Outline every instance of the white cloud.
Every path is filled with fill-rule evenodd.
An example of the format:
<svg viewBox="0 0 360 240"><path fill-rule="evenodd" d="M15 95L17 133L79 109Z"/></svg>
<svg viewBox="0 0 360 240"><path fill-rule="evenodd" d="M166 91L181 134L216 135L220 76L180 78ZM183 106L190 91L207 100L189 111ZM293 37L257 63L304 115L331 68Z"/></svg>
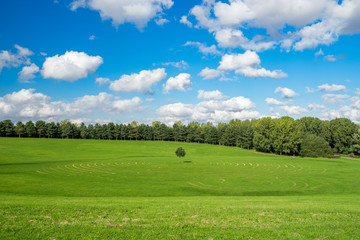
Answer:
<svg viewBox="0 0 360 240"><path fill-rule="evenodd" d="M349 119L354 122L358 124L360 124L360 98L358 97L353 97L351 98L352 104L350 105L343 106L336 110L332 109L325 109L322 113L322 117L323 117L330 120L331 119L344 117Z"/></svg>
<svg viewBox="0 0 360 240"><path fill-rule="evenodd" d="M289 115L300 115L304 113L308 112L307 109L304 108L299 106L283 106L279 108L284 111Z"/></svg>
<svg viewBox="0 0 360 240"><path fill-rule="evenodd" d="M152 92L151 88L157 83L166 77L166 73L164 68L157 68L159 69L149 70L143 70L138 73L134 73L130 75L122 75L118 80L111 82L109 88L114 91L119 92L139 92L150 93Z"/></svg>
<svg viewBox="0 0 360 240"><path fill-rule="evenodd" d="M105 78L99 77L100 78L96 78L96 82L101 86L107 84L109 84L111 82L109 78Z"/></svg>
<svg viewBox="0 0 360 240"><path fill-rule="evenodd" d="M328 56L324 56L324 59L328 61L333 62L337 61L339 59L343 59L347 57L348 56L340 55L337 56L333 55L326 55Z"/></svg>
<svg viewBox="0 0 360 240"><path fill-rule="evenodd" d="M171 124L178 120L182 120L184 122L196 121L205 122L210 121L215 123L222 122L227 122L233 119L248 119L257 118L261 115L256 111L250 110L257 106L249 99L241 96L239 97L235 97L224 101L222 100L217 100L203 101L195 105L191 104L176 103L172 104L165 105L157 109L157 113L161 116L161 120L167 122L165 123Z"/></svg>
<svg viewBox="0 0 360 240"><path fill-rule="evenodd" d="M318 49L320 50L314 54L315 56L316 57L324 55L324 51L323 53L322 49Z"/></svg>
<svg viewBox="0 0 360 240"><path fill-rule="evenodd" d="M223 95L219 90L209 91L200 90L199 89L197 98L199 99L203 99L207 100L212 99L216 100L225 99L229 97Z"/></svg>
<svg viewBox="0 0 360 240"><path fill-rule="evenodd" d="M356 95L360 96L360 88L356 88Z"/></svg>
<svg viewBox="0 0 360 240"><path fill-rule="evenodd" d="M155 19L155 23L160 26L162 26L166 23L169 23L169 20L165 19L160 17L161 18Z"/></svg>
<svg viewBox="0 0 360 240"><path fill-rule="evenodd" d="M206 55L212 54L215 55L220 55L221 53L222 52L218 51L216 46L214 45L207 47L206 44L205 44L198 42L193 42L189 41L185 43L184 46L193 46L198 48L200 52Z"/></svg>
<svg viewBox="0 0 360 240"><path fill-rule="evenodd" d="M284 87L285 88L279 87L278 86L275 90L275 93L282 93L282 97L285 98L292 98L298 95L294 90Z"/></svg>
<svg viewBox="0 0 360 240"><path fill-rule="evenodd" d="M345 91L346 89L347 88L343 85L338 85L334 84L330 85L328 84L325 84L318 86L318 90L321 91L330 92L334 92Z"/></svg>
<svg viewBox="0 0 360 240"><path fill-rule="evenodd" d="M77 98L74 102L55 101L51 101L51 97L41 93L36 93L34 89L22 89L22 90L0 97L0 116L14 120L39 120L58 121L62 119L77 118L83 118L99 112L107 114L124 114L132 112L141 111L143 108L141 99L137 97L130 99L119 99L110 94L103 92L96 95L87 95Z"/></svg>
<svg viewBox="0 0 360 240"><path fill-rule="evenodd" d="M325 109L325 106L324 105L316 104L309 104L307 107L309 110L315 112L319 109Z"/></svg>
<svg viewBox="0 0 360 240"><path fill-rule="evenodd" d="M261 51L267 50L274 47L276 43L275 41L260 41L263 39L255 40L257 39L250 40L243 35L242 31L234 29L226 28L218 31L216 31L215 36L216 41L218 42L220 47L224 47L224 48L228 47L235 48L240 47L247 50L254 50L258 52Z"/></svg>
<svg viewBox="0 0 360 240"><path fill-rule="evenodd" d="M35 77L35 73L39 72L39 67L37 65L33 64L29 65L31 66L24 66L20 72L18 74L18 78L21 82L28 83L30 79L36 78Z"/></svg>
<svg viewBox="0 0 360 240"><path fill-rule="evenodd" d="M208 29L210 33L215 33L215 37L219 40L219 44L230 47L239 46L245 49L261 50L242 45L247 42L247 38L241 34L240 29L250 29L252 28L265 29L274 41L258 41L258 44L265 44L264 50L278 44L283 48L290 50L290 48L300 51L309 48L314 48L321 44L328 45L336 41L340 35L346 35L360 33L360 0L345 0L341 1L329 0L319 0L315 1L309 0L274 0L270 1L266 0L230 0L227 4L221 1L209 0L203 0L202 5L197 5L190 10L190 15L193 15L197 21L195 27ZM227 29L232 29L232 34L226 36L221 31ZM290 33L286 28L290 26L294 29Z"/></svg>
<svg viewBox="0 0 360 240"><path fill-rule="evenodd" d="M322 96L322 97L324 104L336 104L343 103L345 99L348 99L349 97L348 95L344 94L345 95L337 94L326 94Z"/></svg>
<svg viewBox="0 0 360 240"><path fill-rule="evenodd" d="M291 100L287 102L282 102L277 100L273 98L266 98L265 101L267 104L272 105L279 106L283 106L291 104L292 102Z"/></svg>
<svg viewBox="0 0 360 240"><path fill-rule="evenodd" d="M71 3L71 9L75 10L80 7L87 7L93 10L98 11L100 15L103 20L111 19L114 26L119 26L119 25L127 22L135 24L139 29L143 29L151 19L161 15L163 11L171 8L173 4L173 0L105 0L76 0Z"/></svg>
<svg viewBox="0 0 360 240"><path fill-rule="evenodd" d="M191 75L187 73L181 73L175 77L171 77L167 80L166 84L163 84L165 94L172 90L175 90L186 91L187 88L192 85L191 80Z"/></svg>
<svg viewBox="0 0 360 240"><path fill-rule="evenodd" d="M203 69L202 69L200 73L198 74L204 78L202 79L212 79L216 78L220 76L222 72L219 70L215 69L211 69L207 67Z"/></svg>
<svg viewBox="0 0 360 240"><path fill-rule="evenodd" d="M96 36L95 35L91 35L89 38L89 40L95 40Z"/></svg>
<svg viewBox="0 0 360 240"><path fill-rule="evenodd" d="M182 16L179 22L184 24L188 26L190 28L192 28L193 25L192 24L187 18L187 16Z"/></svg>
<svg viewBox="0 0 360 240"><path fill-rule="evenodd" d="M144 100L147 102L151 102L155 101L155 98L148 98Z"/></svg>
<svg viewBox="0 0 360 240"><path fill-rule="evenodd" d="M260 59L256 52L248 50L243 54L225 54L220 61L220 66L217 68L221 70L230 71L235 70L235 73L244 75L248 77L262 77L279 78L283 78L288 76L280 70L270 71L260 67Z"/></svg>
<svg viewBox="0 0 360 240"><path fill-rule="evenodd" d="M181 69L186 69L188 67L188 63L183 60L182 60L178 62L169 62L161 63L161 65L167 66L171 66Z"/></svg>
<svg viewBox="0 0 360 240"><path fill-rule="evenodd" d="M56 55L52 57L47 57L40 72L44 78L51 78L73 82L81 78L85 78L91 73L95 72L99 66L103 63L103 59L99 56L90 56L83 52L70 51L66 51L65 55Z"/></svg>
<svg viewBox="0 0 360 240"><path fill-rule="evenodd" d="M17 53L15 54L9 51L3 50L0 53L0 74L4 67L9 68L14 67L18 67L22 65L27 65L31 64L31 62L29 58L29 56L33 55L33 52L26 48L24 48L18 45L15 45L16 50L17 48Z"/></svg>
<svg viewBox="0 0 360 240"><path fill-rule="evenodd" d="M40 52L40 55L45 56L47 56L47 53L43 52Z"/></svg>
<svg viewBox="0 0 360 240"><path fill-rule="evenodd" d="M306 87L306 92L309 93L314 93L316 90L312 88L308 87Z"/></svg>

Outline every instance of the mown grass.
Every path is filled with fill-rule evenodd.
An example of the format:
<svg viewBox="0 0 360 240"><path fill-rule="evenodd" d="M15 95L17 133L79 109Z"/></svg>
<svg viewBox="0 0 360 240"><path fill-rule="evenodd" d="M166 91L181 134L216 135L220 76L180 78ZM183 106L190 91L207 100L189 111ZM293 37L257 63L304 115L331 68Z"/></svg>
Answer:
<svg viewBox="0 0 360 240"><path fill-rule="evenodd" d="M360 239L360 161L340 159L316 159L269 155L265 155L237 148L210 145L167 142L74 140L73 140L0 138L0 239ZM173 154L178 146L185 148L187 155L181 160Z"/></svg>

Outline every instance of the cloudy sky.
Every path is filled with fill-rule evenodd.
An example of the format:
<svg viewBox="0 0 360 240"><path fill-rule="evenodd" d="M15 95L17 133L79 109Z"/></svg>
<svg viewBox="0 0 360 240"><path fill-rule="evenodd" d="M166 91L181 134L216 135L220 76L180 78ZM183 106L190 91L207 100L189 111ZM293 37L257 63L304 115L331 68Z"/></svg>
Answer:
<svg viewBox="0 0 360 240"><path fill-rule="evenodd" d="M197 0L191 1L171 0L12 0L0 2L0 120L9 119L16 121L38 120L55 121L69 119L75 122L109 122L127 123L133 120L148 123L158 120L170 124L175 121L226 122L234 118L245 119L267 116L278 117L286 115L296 118L311 116L327 119L346 117L360 124L360 0L221 0Z"/></svg>

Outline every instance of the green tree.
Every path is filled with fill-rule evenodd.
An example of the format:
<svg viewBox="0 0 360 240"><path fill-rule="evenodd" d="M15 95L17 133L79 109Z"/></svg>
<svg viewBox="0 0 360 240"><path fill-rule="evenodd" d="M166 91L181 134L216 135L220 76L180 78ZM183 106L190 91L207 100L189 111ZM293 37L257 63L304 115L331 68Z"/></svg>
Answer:
<svg viewBox="0 0 360 240"><path fill-rule="evenodd" d="M5 136L7 137L11 137L15 135L15 129L14 125L11 120L5 120L3 121L3 125L5 132Z"/></svg>
<svg viewBox="0 0 360 240"><path fill-rule="evenodd" d="M278 154L282 155L283 154L293 154L298 153L301 140L301 135L299 130L293 118L289 117L283 117L279 119L272 119L272 126L273 124L271 135L270 137L274 151Z"/></svg>
<svg viewBox="0 0 360 240"><path fill-rule="evenodd" d="M20 121L18 121L15 127L15 130L19 138L23 135L27 134L26 133L25 129L25 125Z"/></svg>
<svg viewBox="0 0 360 240"><path fill-rule="evenodd" d="M272 119L269 117L265 118L263 118L259 120L255 123L254 132L254 143L253 143L256 150L263 152L273 152L272 141L273 138L271 136L273 132L273 128Z"/></svg>
<svg viewBox="0 0 360 240"><path fill-rule="evenodd" d="M331 120L330 123L331 140L330 144L337 152L346 154L351 152L352 150L353 140L353 136L356 131L357 127L356 124L345 118L336 118L338 119Z"/></svg>
<svg viewBox="0 0 360 240"><path fill-rule="evenodd" d="M25 130L28 137L35 137L36 133L36 129L34 123L32 121L28 121L25 125Z"/></svg>
<svg viewBox="0 0 360 240"><path fill-rule="evenodd" d="M185 150L181 147L178 147L175 152L176 156L179 157L184 157L186 154Z"/></svg>
<svg viewBox="0 0 360 240"><path fill-rule="evenodd" d="M63 138L67 138L67 139L72 137L73 135L73 127L70 121L68 120L63 120L60 122L61 136Z"/></svg>
<svg viewBox="0 0 360 240"><path fill-rule="evenodd" d="M90 137L90 135L88 129L84 123L81 123L80 127L79 125L80 136L82 139L86 139Z"/></svg>
<svg viewBox="0 0 360 240"><path fill-rule="evenodd" d="M301 144L300 156L307 157L328 157L332 155L332 151L330 146L328 142L326 142L324 138L317 136L316 135L307 133L304 137Z"/></svg>
<svg viewBox="0 0 360 240"><path fill-rule="evenodd" d="M46 135L46 123L44 121L40 120L38 121L36 121L35 125L38 137L40 138Z"/></svg>
<svg viewBox="0 0 360 240"><path fill-rule="evenodd" d="M58 131L57 125L53 122L49 123L47 123L46 126L46 130L47 136L48 138L52 138L57 137Z"/></svg>

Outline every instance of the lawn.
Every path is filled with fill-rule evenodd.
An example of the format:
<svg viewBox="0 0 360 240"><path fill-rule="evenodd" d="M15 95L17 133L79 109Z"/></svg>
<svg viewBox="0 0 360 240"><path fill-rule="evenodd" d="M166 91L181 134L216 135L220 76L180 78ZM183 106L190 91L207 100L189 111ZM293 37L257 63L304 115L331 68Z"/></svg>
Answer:
<svg viewBox="0 0 360 240"><path fill-rule="evenodd" d="M262 154L237 148L192 143L128 141L91 140L31 139L0 138L0 239L360 239L360 161L344 159L316 159ZM180 146L186 150L185 158L177 158L174 152Z"/></svg>

